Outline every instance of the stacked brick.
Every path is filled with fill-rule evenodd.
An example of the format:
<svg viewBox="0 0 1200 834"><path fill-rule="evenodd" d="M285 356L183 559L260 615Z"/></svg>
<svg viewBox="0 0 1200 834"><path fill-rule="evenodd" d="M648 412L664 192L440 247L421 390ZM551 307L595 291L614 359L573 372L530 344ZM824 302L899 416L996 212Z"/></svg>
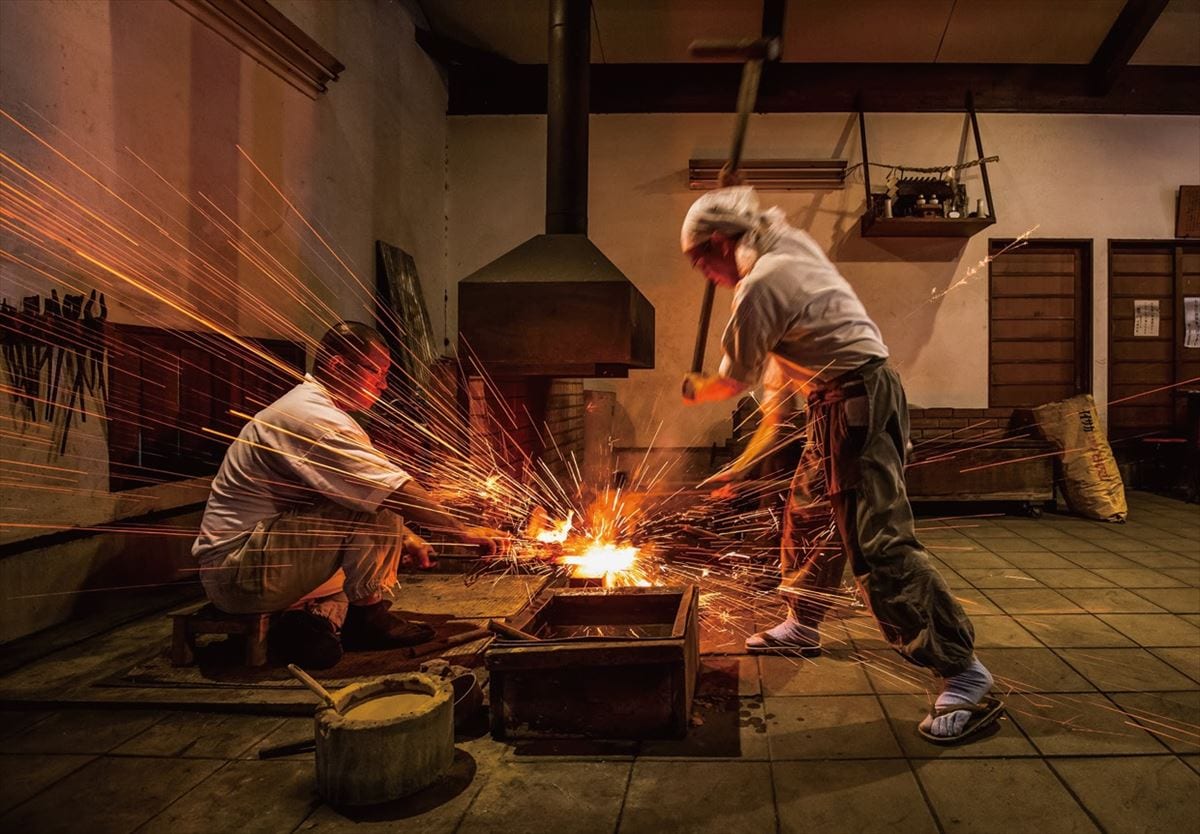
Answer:
<svg viewBox="0 0 1200 834"><path fill-rule="evenodd" d="M910 437L914 445L929 440L982 440L999 438L1005 435L1012 417L1013 408L910 408Z"/></svg>

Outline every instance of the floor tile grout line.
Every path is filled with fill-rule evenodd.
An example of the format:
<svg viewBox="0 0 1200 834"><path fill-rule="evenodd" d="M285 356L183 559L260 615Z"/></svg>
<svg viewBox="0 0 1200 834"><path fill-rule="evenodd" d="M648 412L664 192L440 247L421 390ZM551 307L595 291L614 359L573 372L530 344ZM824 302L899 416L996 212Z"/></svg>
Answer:
<svg viewBox="0 0 1200 834"><path fill-rule="evenodd" d="M1100 832L1108 832L1108 829L1102 824L1100 820L1086 805L1054 765L1053 761L1047 759L1045 762L1046 767L1083 812L1093 823Z"/></svg>
<svg viewBox="0 0 1200 834"><path fill-rule="evenodd" d="M625 785L622 793L621 800L614 823L613 834L618 834L623 818L624 811L628 800L629 792L632 782L633 769L637 762L636 755L629 763L629 768L626 776Z"/></svg>
<svg viewBox="0 0 1200 834"><path fill-rule="evenodd" d="M1110 693L1100 690L1097 685L1097 692L1125 717L1133 721L1136 727L1156 741L1161 746L1171 752L1165 743L1156 735L1143 727L1118 703L1110 697ZM1055 652L1056 656L1079 676L1095 685L1095 683L1078 669L1069 659ZM1147 690L1135 690L1139 693ZM1145 651L1144 647L1138 647Z"/></svg>
<svg viewBox="0 0 1200 834"><path fill-rule="evenodd" d="M480 780L458 819L451 830L452 834L456 834L462 827L477 801L480 794L491 778L492 774L490 772ZM477 767L476 774L478 775L480 771ZM472 783L476 782L473 778Z"/></svg>
<svg viewBox="0 0 1200 834"><path fill-rule="evenodd" d="M155 813L145 820L130 830L130 834L135 834L164 813L181 800L199 788L219 773L223 771L231 765L234 761L226 759L224 765L217 767L202 779L190 788L170 801Z"/></svg>
<svg viewBox="0 0 1200 834"><path fill-rule="evenodd" d="M878 690L870 674L866 675L868 685L871 689L878 708L901 755L906 764L911 777L917 786L939 834L946 834L946 830L929 795L917 774L911 758L907 753L899 737L895 726Z"/></svg>
<svg viewBox="0 0 1200 834"><path fill-rule="evenodd" d="M38 797L68 778L91 764L98 759L103 758L104 754L59 754L63 755L81 755L86 757L86 761L82 762L76 767L41 788L25 799L2 811L0 815L7 816ZM44 754L30 754L34 755L46 755Z"/></svg>

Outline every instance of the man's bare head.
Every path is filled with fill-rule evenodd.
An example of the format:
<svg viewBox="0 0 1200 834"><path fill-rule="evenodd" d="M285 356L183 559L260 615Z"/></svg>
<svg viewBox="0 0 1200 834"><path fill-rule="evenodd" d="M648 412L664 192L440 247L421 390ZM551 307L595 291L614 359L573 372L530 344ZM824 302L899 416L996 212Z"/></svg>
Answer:
<svg viewBox="0 0 1200 834"><path fill-rule="evenodd" d="M357 321L344 321L336 324L327 331L319 343L314 361L313 374L330 392L339 405L350 410L367 410L373 406L387 386L387 376L390 365L390 353L382 337L375 329Z"/></svg>

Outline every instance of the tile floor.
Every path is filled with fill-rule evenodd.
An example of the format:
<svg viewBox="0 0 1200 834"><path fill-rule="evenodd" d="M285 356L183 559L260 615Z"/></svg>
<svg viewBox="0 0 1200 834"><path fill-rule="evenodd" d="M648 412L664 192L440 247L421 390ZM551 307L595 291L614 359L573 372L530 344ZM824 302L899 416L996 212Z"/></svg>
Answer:
<svg viewBox="0 0 1200 834"><path fill-rule="evenodd" d="M856 611L829 625L830 651L816 662L717 654L706 656L699 715L703 720L684 741L530 750L498 744L486 736L460 740L455 766L443 786L395 806L347 815L322 804L313 792L311 754L267 761L255 758L258 747L299 738L312 731L309 719L133 710L6 710L0 717L0 830L35 832L448 832L954 832L1186 832L1200 827L1200 509L1164 498L1134 493L1130 523L1114 526L1055 516L921 521L924 539L977 625L979 654L993 670L1009 710L997 733L968 746L930 747L913 730L928 704L931 680L887 651L870 621ZM729 651L737 642L714 634L708 644Z"/></svg>

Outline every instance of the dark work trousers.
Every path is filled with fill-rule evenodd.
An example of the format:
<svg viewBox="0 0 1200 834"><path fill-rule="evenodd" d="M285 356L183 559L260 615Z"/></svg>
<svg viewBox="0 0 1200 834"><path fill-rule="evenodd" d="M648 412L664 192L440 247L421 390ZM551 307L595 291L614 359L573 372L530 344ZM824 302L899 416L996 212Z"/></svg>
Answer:
<svg viewBox="0 0 1200 834"><path fill-rule="evenodd" d="M884 637L906 659L946 677L964 671L973 656L974 628L916 537L904 476L908 428L907 402L898 376L883 359L873 361L810 393L806 445L792 482L784 526L781 551L782 592L796 618L807 625L818 626L834 600L847 558Z"/></svg>

